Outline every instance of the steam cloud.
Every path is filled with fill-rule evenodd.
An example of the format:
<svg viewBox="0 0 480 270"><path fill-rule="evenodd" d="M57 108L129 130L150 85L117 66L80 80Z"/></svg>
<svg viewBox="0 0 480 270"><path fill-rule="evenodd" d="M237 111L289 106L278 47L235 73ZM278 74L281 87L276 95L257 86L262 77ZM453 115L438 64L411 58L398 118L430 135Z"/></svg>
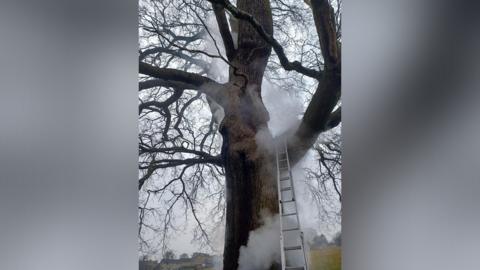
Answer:
<svg viewBox="0 0 480 270"><path fill-rule="evenodd" d="M262 85L262 99L270 115L270 120L268 124L270 131L274 137L279 135L289 130L291 130L299 124L299 115L303 112L303 107L301 103L298 99L292 98L287 92L276 89L274 85L267 80L264 79Z"/></svg>
<svg viewBox="0 0 480 270"><path fill-rule="evenodd" d="M239 263L239 270L261 270L268 269L271 264L275 262L280 263L280 241L279 234L280 230L279 215L274 215L276 216L264 217L264 225L250 232L247 246L242 246L240 250Z"/></svg>

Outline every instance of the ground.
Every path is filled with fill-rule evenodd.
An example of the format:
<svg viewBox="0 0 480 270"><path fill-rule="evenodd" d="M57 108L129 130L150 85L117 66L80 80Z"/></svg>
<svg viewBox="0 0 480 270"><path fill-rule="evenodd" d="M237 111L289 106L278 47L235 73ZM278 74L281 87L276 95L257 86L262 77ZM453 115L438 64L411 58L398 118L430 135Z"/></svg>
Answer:
<svg viewBox="0 0 480 270"><path fill-rule="evenodd" d="M310 270L341 270L341 248L337 247L327 247L319 249L313 250L312 249L310 258L311 264Z"/></svg>

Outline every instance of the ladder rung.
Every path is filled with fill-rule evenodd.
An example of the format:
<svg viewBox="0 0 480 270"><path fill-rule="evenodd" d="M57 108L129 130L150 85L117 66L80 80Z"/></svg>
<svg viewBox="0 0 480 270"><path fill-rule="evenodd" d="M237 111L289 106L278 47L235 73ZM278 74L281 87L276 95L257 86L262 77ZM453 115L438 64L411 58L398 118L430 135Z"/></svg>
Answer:
<svg viewBox="0 0 480 270"><path fill-rule="evenodd" d="M280 178L280 182L281 181L289 180L290 179L289 176L285 176L287 177Z"/></svg>
<svg viewBox="0 0 480 270"><path fill-rule="evenodd" d="M281 162L287 161L287 159L279 159L280 163Z"/></svg>
<svg viewBox="0 0 480 270"><path fill-rule="evenodd" d="M294 213L282 214L282 216L289 216L296 215L297 214L295 211Z"/></svg>
<svg viewBox="0 0 480 270"><path fill-rule="evenodd" d="M280 190L282 191L287 191L292 189L292 187L285 187Z"/></svg>
<svg viewBox="0 0 480 270"><path fill-rule="evenodd" d="M282 203L290 203L295 201L293 198L292 200L280 201Z"/></svg>
<svg viewBox="0 0 480 270"><path fill-rule="evenodd" d="M295 228L283 229L283 231L292 231L299 230L299 228L297 227L293 227Z"/></svg>
<svg viewBox="0 0 480 270"><path fill-rule="evenodd" d="M301 248L301 246L292 246L288 247L284 247L284 250L288 251L289 250L300 250Z"/></svg>
<svg viewBox="0 0 480 270"><path fill-rule="evenodd" d="M288 167L279 167L280 170L288 170Z"/></svg>
<svg viewBox="0 0 480 270"><path fill-rule="evenodd" d="M290 267L285 267L285 270L303 270L305 269L304 266L294 266Z"/></svg>

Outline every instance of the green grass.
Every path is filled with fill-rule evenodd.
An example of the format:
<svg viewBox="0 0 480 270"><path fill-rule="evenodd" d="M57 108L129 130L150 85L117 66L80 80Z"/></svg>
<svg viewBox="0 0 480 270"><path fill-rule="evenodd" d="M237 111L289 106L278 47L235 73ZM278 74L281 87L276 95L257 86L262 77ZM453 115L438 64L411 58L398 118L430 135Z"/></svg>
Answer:
<svg viewBox="0 0 480 270"><path fill-rule="evenodd" d="M341 270L341 248L337 247L328 247L315 250L311 250L310 255L310 259L311 263L310 270Z"/></svg>

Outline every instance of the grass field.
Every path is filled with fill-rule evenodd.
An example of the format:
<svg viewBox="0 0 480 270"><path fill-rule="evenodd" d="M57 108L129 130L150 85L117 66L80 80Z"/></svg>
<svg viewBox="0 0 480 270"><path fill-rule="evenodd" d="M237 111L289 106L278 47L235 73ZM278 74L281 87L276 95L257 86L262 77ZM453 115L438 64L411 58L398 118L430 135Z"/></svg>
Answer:
<svg viewBox="0 0 480 270"><path fill-rule="evenodd" d="M311 250L310 257L311 265L309 270L341 270L341 248L337 247L327 247L321 249L315 250Z"/></svg>

